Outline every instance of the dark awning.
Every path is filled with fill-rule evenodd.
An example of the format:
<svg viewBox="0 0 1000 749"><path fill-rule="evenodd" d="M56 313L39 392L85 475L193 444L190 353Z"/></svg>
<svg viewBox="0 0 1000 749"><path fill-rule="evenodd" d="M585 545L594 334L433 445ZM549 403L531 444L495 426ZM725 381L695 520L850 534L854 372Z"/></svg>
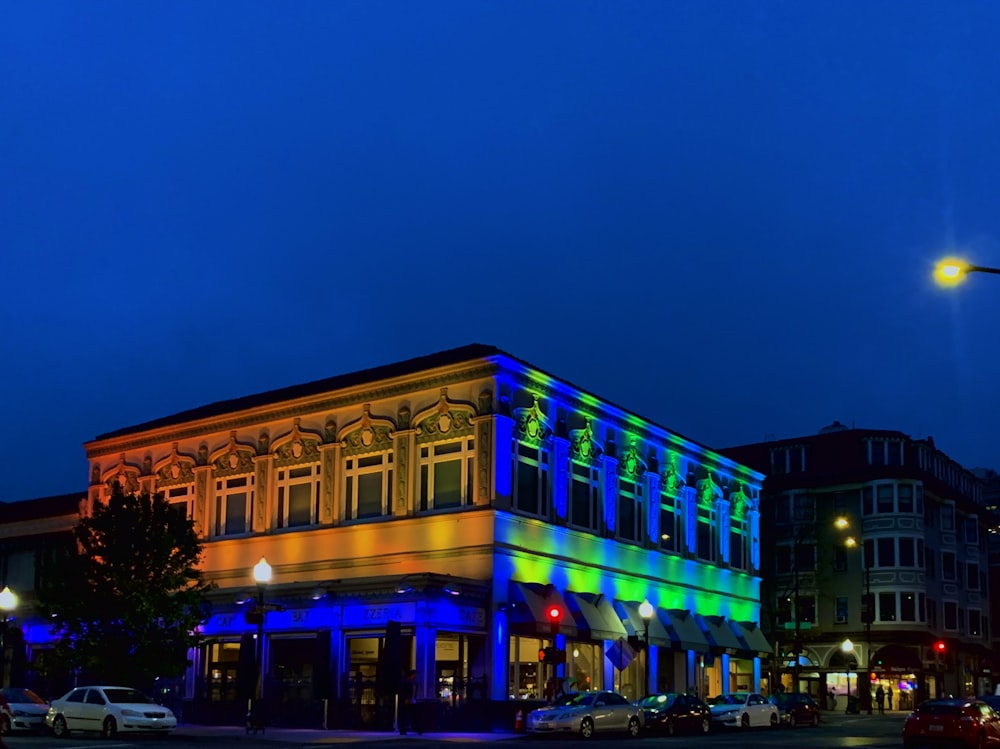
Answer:
<svg viewBox="0 0 1000 749"><path fill-rule="evenodd" d="M874 669L920 672L923 668L919 655L915 649L897 644L891 644L883 647L874 653L871 664Z"/></svg>
<svg viewBox="0 0 1000 749"><path fill-rule="evenodd" d="M661 609L657 608L656 612L659 619L668 633L673 647L678 650L690 650L702 653L709 653L709 643L695 619L694 615L688 610L674 609Z"/></svg>
<svg viewBox="0 0 1000 749"><path fill-rule="evenodd" d="M576 624L562 596L554 586L550 584L523 582L511 580L508 585L508 594L507 611L509 629L510 633L546 637L550 636L550 624L546 614L546 608L551 605L558 605L565 614L560 623L560 633L570 636L578 636Z"/></svg>
<svg viewBox="0 0 1000 749"><path fill-rule="evenodd" d="M601 640L616 640L620 637L626 637L627 633L620 617L614 608L611 601L602 594L580 593L567 591L566 598L569 608L575 620L578 636L584 639Z"/></svg>
<svg viewBox="0 0 1000 749"><path fill-rule="evenodd" d="M645 631L645 621L639 613L640 602L615 600L614 607L616 612L622 621L628 635L643 638ZM653 616L649 621L649 640L651 644L660 646L669 647L673 645L673 640L654 610Z"/></svg>
<svg viewBox="0 0 1000 749"><path fill-rule="evenodd" d="M730 620L729 623L741 644L741 650L757 655L764 656L774 653L773 649L756 622L747 622Z"/></svg>
<svg viewBox="0 0 1000 749"><path fill-rule="evenodd" d="M712 615L698 615L697 617L709 643L715 651L733 654L741 650L741 645L734 632L728 625L724 617Z"/></svg>

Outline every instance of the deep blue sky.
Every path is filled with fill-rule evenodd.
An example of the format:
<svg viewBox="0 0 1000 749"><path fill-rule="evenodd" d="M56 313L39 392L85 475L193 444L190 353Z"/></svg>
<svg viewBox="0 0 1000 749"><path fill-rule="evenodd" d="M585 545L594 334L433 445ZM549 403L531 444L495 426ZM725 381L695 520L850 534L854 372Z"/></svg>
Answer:
<svg viewBox="0 0 1000 749"><path fill-rule="evenodd" d="M834 420L928 436L964 464L998 467L1000 278L981 275L946 293L929 281L933 260L955 246L983 265L1000 265L999 3L913 0L569 2L522 1L104 2L13 0L0 6L0 403L4 472L0 501L82 490L88 480L82 443L100 433L217 400L346 372L475 341L497 346L699 441L719 446L813 432Z"/></svg>

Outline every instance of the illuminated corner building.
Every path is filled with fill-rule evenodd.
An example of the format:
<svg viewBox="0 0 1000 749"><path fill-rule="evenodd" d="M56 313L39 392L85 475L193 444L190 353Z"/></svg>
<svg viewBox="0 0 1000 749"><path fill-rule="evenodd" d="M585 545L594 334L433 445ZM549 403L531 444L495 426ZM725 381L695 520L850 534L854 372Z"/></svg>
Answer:
<svg viewBox="0 0 1000 749"><path fill-rule="evenodd" d="M116 481L131 491L161 492L193 519L204 542L203 572L215 585L213 611L182 687L188 719L238 715L237 685L256 631L245 617L256 591L250 570L263 555L274 569L265 594L271 609L262 628L265 693L271 715L287 724L316 722L326 698L329 724L385 726L389 694L401 671L417 669L420 695L450 704L449 721L478 714L473 724L511 728L515 709L542 698L552 676L566 689L616 688L632 699L642 696L647 672L653 689L697 690L704 695L761 687L761 656L772 650L759 629L760 558L758 498L763 476L707 448L571 385L491 346L472 345L364 371L221 402L103 434L85 445L90 469L88 501L105 498ZM639 607L647 600L653 606L645 619Z"/></svg>
<svg viewBox="0 0 1000 749"><path fill-rule="evenodd" d="M902 698L894 702L895 709L912 706L913 700L944 694L993 693L995 663L990 646L990 600L987 538L993 515L983 498L982 482L936 447L932 439L915 439L899 431L849 428L837 422L812 435L723 449L722 453L767 474L761 498L762 542L773 551L763 567L762 619L764 629L783 655L778 675L790 691L797 670L800 690L822 695L829 687L842 697L846 692L850 662L853 694L858 670L872 687L859 693L863 705L880 683ZM845 654L841 644L850 639L854 651Z"/></svg>

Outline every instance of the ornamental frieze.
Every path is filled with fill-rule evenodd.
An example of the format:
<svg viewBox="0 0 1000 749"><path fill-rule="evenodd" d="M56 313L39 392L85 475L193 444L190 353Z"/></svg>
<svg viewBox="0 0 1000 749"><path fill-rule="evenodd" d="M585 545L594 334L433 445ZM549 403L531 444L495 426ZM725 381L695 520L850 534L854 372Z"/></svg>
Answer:
<svg viewBox="0 0 1000 749"><path fill-rule="evenodd" d="M344 428L344 434L342 438L342 445L345 456L377 452L384 452L392 449L393 425L389 420L377 417L373 419L370 413L370 404L364 404L362 418Z"/></svg>
<svg viewBox="0 0 1000 749"><path fill-rule="evenodd" d="M713 506L718 500L722 498L722 490L713 480L710 473L703 479L697 483L697 498L699 506Z"/></svg>
<svg viewBox="0 0 1000 749"><path fill-rule="evenodd" d="M253 457L255 450L237 441L235 430L230 435L230 443L223 453L213 461L214 476L223 477L251 473L253 469Z"/></svg>
<svg viewBox="0 0 1000 749"><path fill-rule="evenodd" d="M618 470L618 475L629 480L636 481L640 480L646 473L647 466L637 449L634 441L619 459Z"/></svg>
<svg viewBox="0 0 1000 749"><path fill-rule="evenodd" d="M676 468L675 464L669 464L666 470L662 475L662 491L668 495L675 497L679 496L685 485L685 481Z"/></svg>
<svg viewBox="0 0 1000 749"><path fill-rule="evenodd" d="M752 501L750 497L743 492L743 483L737 483L737 489L729 495L729 499L731 506L731 513L733 517L740 518L744 516L752 507Z"/></svg>
<svg viewBox="0 0 1000 749"><path fill-rule="evenodd" d="M288 434L278 438L275 442L277 446L274 450L276 467L285 467L318 462L320 458L319 449L320 439L319 435L300 429L300 419L296 418L293 423L293 430Z"/></svg>

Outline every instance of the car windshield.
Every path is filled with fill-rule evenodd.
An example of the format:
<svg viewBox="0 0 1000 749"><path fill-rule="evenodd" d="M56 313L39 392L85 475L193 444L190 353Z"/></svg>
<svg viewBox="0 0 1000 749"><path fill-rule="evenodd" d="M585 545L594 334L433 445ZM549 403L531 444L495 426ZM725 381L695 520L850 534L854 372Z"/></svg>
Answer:
<svg viewBox="0 0 1000 749"><path fill-rule="evenodd" d="M555 704L558 706L566 706L571 707L588 706L592 704L595 698L594 693L578 693L567 695Z"/></svg>
<svg viewBox="0 0 1000 749"><path fill-rule="evenodd" d="M111 689L105 689L104 692L109 702L121 704L155 704L152 699L137 690L124 688L113 688Z"/></svg>
<svg viewBox="0 0 1000 749"><path fill-rule="evenodd" d="M29 689L23 688L17 688L9 687L0 691L4 699L10 703L15 703L20 704L31 703L45 705L46 701Z"/></svg>
<svg viewBox="0 0 1000 749"><path fill-rule="evenodd" d="M660 709L670 707L676 700L677 694L658 694L648 696L639 701L638 705L644 708L656 708Z"/></svg>
<svg viewBox="0 0 1000 749"><path fill-rule="evenodd" d="M707 701L709 705L741 705L745 703L747 696L744 694L724 694L711 698Z"/></svg>

